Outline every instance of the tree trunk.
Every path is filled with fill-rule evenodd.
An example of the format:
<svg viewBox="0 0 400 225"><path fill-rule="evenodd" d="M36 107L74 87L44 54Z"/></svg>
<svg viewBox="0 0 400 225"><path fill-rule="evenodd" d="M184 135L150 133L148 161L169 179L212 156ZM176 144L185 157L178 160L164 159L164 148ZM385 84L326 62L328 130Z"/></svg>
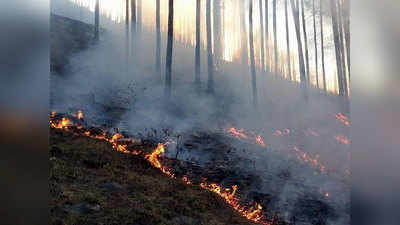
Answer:
<svg viewBox="0 0 400 225"><path fill-rule="evenodd" d="M265 43L266 49L266 55L267 65L266 65L269 69L270 72L270 57L269 40L269 0L265 0L265 19L266 37Z"/></svg>
<svg viewBox="0 0 400 225"><path fill-rule="evenodd" d="M343 19L342 9L342 5L340 0L337 2L338 6L338 22L339 34L340 48L342 64L343 83L344 93L345 96L347 96L347 72L346 67L345 50L344 37L343 26L343 22L342 17Z"/></svg>
<svg viewBox="0 0 400 225"><path fill-rule="evenodd" d="M337 13L336 0L330 0L330 8L332 21L332 25L334 41L336 58L337 72L338 83L339 89L339 95L343 97L345 93L344 90L343 82L342 65L341 57L340 44L339 30L338 26Z"/></svg>
<svg viewBox="0 0 400 225"><path fill-rule="evenodd" d="M161 36L160 17L160 0L156 0L156 72L159 80L161 80Z"/></svg>
<svg viewBox="0 0 400 225"><path fill-rule="evenodd" d="M287 63L289 79L292 80L291 65L290 48L289 30L288 17L288 0L285 0L285 18L286 32L287 50Z"/></svg>
<svg viewBox="0 0 400 225"><path fill-rule="evenodd" d="M278 71L277 65L278 61L277 41L277 26L276 9L276 1L278 0L273 0L273 24L274 42L274 71L276 76Z"/></svg>
<svg viewBox="0 0 400 225"><path fill-rule="evenodd" d="M131 0L131 21L132 31L130 32L135 33L136 31L137 22L136 5L136 0Z"/></svg>
<svg viewBox="0 0 400 225"><path fill-rule="evenodd" d="M174 28L174 0L169 0L169 4L168 23L168 40L167 45L166 66L166 74L165 93L167 98L170 98L171 94L172 72L172 60L173 48Z"/></svg>
<svg viewBox="0 0 400 225"><path fill-rule="evenodd" d="M201 12L201 0L196 0L196 40L195 59L195 85L198 91L200 88L200 59L201 39L201 28L200 24Z"/></svg>
<svg viewBox="0 0 400 225"><path fill-rule="evenodd" d="M219 66L219 62L221 58L222 49L221 46L221 0L213 0L213 25L214 49L215 63L217 67Z"/></svg>
<svg viewBox="0 0 400 225"><path fill-rule="evenodd" d="M317 41L316 22L316 13L315 0L313 0L313 20L314 38L315 56L315 64L316 82L317 88L319 88L319 79L318 62L318 52Z"/></svg>
<svg viewBox="0 0 400 225"><path fill-rule="evenodd" d="M129 52L130 48L129 43L129 8L129 0L126 0L126 4L125 19L125 27L126 25L125 34L125 64L126 74L129 74Z"/></svg>
<svg viewBox="0 0 400 225"><path fill-rule="evenodd" d="M299 12L299 0L296 0L296 2L295 4L295 0L291 0L292 16L293 14L295 28L297 41L298 50L299 64L300 79L303 86L307 84L305 73L305 68L304 61L302 44L300 31Z"/></svg>
<svg viewBox="0 0 400 225"><path fill-rule="evenodd" d="M349 82L350 80L350 73L351 69L350 65L350 0L344 0L343 6L344 24L344 29L346 45L347 66L348 72Z"/></svg>
<svg viewBox="0 0 400 225"><path fill-rule="evenodd" d="M259 4L260 20L261 43L261 61L262 71L264 71L265 65L265 58L264 49L265 51L264 44L264 28L263 13L262 0L259 0Z"/></svg>
<svg viewBox="0 0 400 225"><path fill-rule="evenodd" d="M309 59L308 42L307 31L305 17L305 13L304 0L301 0L302 14L302 22L303 28L304 42L306 66L306 77L309 83L311 84L309 65Z"/></svg>
<svg viewBox="0 0 400 225"><path fill-rule="evenodd" d="M98 41L99 39L99 25L100 21L99 16L99 0L96 0L95 9L95 22L94 33L94 37L95 41Z"/></svg>
<svg viewBox="0 0 400 225"><path fill-rule="evenodd" d="M240 11L241 23L241 40L242 58L242 62L247 68L248 64L248 40L247 36L246 23L245 12ZM240 6L240 10L245 10L244 4L244 0L240 0L242 1L239 1Z"/></svg>
<svg viewBox="0 0 400 225"><path fill-rule="evenodd" d="M213 64L212 45L213 39L212 41L211 20L211 0L207 0L206 11L206 17L207 37L207 45L208 65L208 92L210 93L214 93L214 71Z"/></svg>
<svg viewBox="0 0 400 225"><path fill-rule="evenodd" d="M323 82L323 86L325 94L327 94L326 78L325 63L324 45L324 41L323 18L323 0L320 0L320 20L321 38L321 58L322 62Z"/></svg>
<svg viewBox="0 0 400 225"><path fill-rule="evenodd" d="M253 24L253 4L252 0L250 0L249 5L249 39L250 53L251 69L252 81L253 101L253 105L256 109L257 107L257 101L258 103L257 96L256 78L255 59L254 52Z"/></svg>
<svg viewBox="0 0 400 225"><path fill-rule="evenodd" d="M137 0L137 30L140 34L142 30L142 0Z"/></svg>

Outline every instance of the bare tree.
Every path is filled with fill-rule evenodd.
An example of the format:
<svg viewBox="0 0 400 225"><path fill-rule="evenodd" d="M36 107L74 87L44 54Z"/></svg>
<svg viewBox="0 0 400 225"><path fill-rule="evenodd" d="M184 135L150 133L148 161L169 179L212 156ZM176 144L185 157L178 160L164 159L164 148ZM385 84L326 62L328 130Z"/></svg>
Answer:
<svg viewBox="0 0 400 225"><path fill-rule="evenodd" d="M325 94L327 93L326 79L325 62L324 44L324 40L323 17L323 0L320 0L320 20L321 44L321 57L322 63L323 81L323 86Z"/></svg>
<svg viewBox="0 0 400 225"><path fill-rule="evenodd" d="M99 25L100 21L99 16L99 0L96 0L95 9L95 22L94 33L94 37L95 41L98 41L99 39Z"/></svg>
<svg viewBox="0 0 400 225"><path fill-rule="evenodd" d="M261 62L262 70L263 72L265 67L265 63L264 44L264 28L263 13L262 0L259 0L259 8L260 18L261 42Z"/></svg>
<svg viewBox="0 0 400 225"><path fill-rule="evenodd" d="M156 70L158 77L159 80L161 80L161 34L160 15L160 0L156 0Z"/></svg>
<svg viewBox="0 0 400 225"><path fill-rule="evenodd" d="M132 28L131 31L132 33L136 32L137 19L136 8L136 0L131 0L131 24Z"/></svg>
<svg viewBox="0 0 400 225"><path fill-rule="evenodd" d="M266 51L267 67L271 68L270 67L269 65L270 59L269 40L269 0L265 0L265 19L266 37Z"/></svg>
<svg viewBox="0 0 400 225"><path fill-rule="evenodd" d="M129 0L126 0L126 2L125 9L126 7L125 16L125 51L125 71L127 75L129 72L129 48L130 50L129 43L129 18L130 20L129 13Z"/></svg>
<svg viewBox="0 0 400 225"><path fill-rule="evenodd" d="M343 23L342 4L340 0L337 2L338 14L338 25L339 33L340 49L341 53L342 67L343 81L344 95L347 96L347 72L346 68L345 49L344 38Z"/></svg>
<svg viewBox="0 0 400 225"><path fill-rule="evenodd" d="M167 98L170 98L171 94L172 72L172 59L173 49L174 29L174 0L169 0L169 4L168 23L168 38L167 45L166 66L166 75L165 80L166 78L165 89L165 93Z"/></svg>
<svg viewBox="0 0 400 225"><path fill-rule="evenodd" d="M305 13L304 0L301 0L302 14L302 22L303 28L304 42L306 66L306 75L307 79L311 85L310 73L309 66L309 58L308 45L307 28L306 29Z"/></svg>
<svg viewBox="0 0 400 225"><path fill-rule="evenodd" d="M343 0L343 5L344 29L346 45L347 66L348 72L349 82L350 80L350 73L351 69L350 64L350 0Z"/></svg>
<svg viewBox="0 0 400 225"><path fill-rule="evenodd" d="M219 65L219 61L221 57L222 50L221 41L221 0L213 0L213 25L214 49L215 63L218 67Z"/></svg>
<svg viewBox="0 0 400 225"><path fill-rule="evenodd" d="M318 62L318 53L317 40L316 23L316 13L315 0L313 0L312 4L313 6L313 22L314 38L315 56L315 64L316 82L317 88L319 88L319 79Z"/></svg>
<svg viewBox="0 0 400 225"><path fill-rule="evenodd" d="M300 30L299 11L299 0L291 0L292 15L293 15L294 22L296 34L298 50L299 64L300 79L302 84L305 85L306 85L307 81L306 82L305 69L304 60L302 44Z"/></svg>
<svg viewBox="0 0 400 225"><path fill-rule="evenodd" d="M198 91L200 88L200 58L201 38L201 28L200 24L201 12L201 0L196 0L196 40L195 59L195 85Z"/></svg>
<svg viewBox="0 0 400 225"><path fill-rule="evenodd" d="M257 92L256 79L255 60L254 52L253 24L253 4L252 0L250 0L249 5L249 36L250 56L251 66L252 82L253 100L253 104L256 109L257 106Z"/></svg>
<svg viewBox="0 0 400 225"><path fill-rule="evenodd" d="M138 33L141 33L142 29L142 0L137 0L137 29Z"/></svg>
<svg viewBox="0 0 400 225"><path fill-rule="evenodd" d="M246 65L247 67L248 63L248 41L246 27L246 22L245 13L240 12L241 28L241 40L242 58L242 63ZM244 4L244 0L240 1L239 2L240 6L240 10L244 10L245 9Z"/></svg>
<svg viewBox="0 0 400 225"><path fill-rule="evenodd" d="M339 95L344 97L345 93L343 82L342 64L341 55L340 42L338 22L337 13L337 9L336 0L330 0L330 7L332 22L333 35L334 39L335 50L337 69L337 74L339 90Z"/></svg>
<svg viewBox="0 0 400 225"><path fill-rule="evenodd" d="M208 92L210 93L214 93L214 67L212 51L213 47L212 45L213 39L212 41L211 20L211 0L207 0L206 9L206 17L207 37L207 45L208 65Z"/></svg>
<svg viewBox="0 0 400 225"><path fill-rule="evenodd" d="M291 81L292 79L291 65L290 48L289 29L288 18L288 0L285 0L285 18L286 32L287 50L287 60L288 74Z"/></svg>
<svg viewBox="0 0 400 225"><path fill-rule="evenodd" d="M276 1L278 0L273 0L273 24L274 42L274 71L276 75L278 71L277 69L278 65L277 66L278 60L277 41L277 24L276 11L277 5L276 7L277 2Z"/></svg>

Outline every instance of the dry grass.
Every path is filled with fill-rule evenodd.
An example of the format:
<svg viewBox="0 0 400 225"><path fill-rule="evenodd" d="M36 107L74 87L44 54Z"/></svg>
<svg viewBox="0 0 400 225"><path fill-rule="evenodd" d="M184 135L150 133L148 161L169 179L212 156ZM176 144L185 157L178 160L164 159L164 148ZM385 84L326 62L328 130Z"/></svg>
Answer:
<svg viewBox="0 0 400 225"><path fill-rule="evenodd" d="M51 129L50 136L50 159L51 167L50 174L51 218L52 224L64 224L68 225L87 224L100 224L109 225L114 224L155 225L159 224L165 225L202 224L207 225L238 224L252 224L242 217L228 206L223 200L214 194L192 185L188 185L178 180L171 179L153 167L145 160L138 156L128 155L114 151L109 143L80 136L75 136L64 131Z"/></svg>

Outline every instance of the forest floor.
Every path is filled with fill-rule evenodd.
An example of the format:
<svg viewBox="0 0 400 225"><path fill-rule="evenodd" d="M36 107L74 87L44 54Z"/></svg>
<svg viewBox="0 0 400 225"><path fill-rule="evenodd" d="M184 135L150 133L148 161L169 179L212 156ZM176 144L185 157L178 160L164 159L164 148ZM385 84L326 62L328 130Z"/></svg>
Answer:
<svg viewBox="0 0 400 225"><path fill-rule="evenodd" d="M57 130L52 128L50 132L50 169L51 223L71 225L80 224L125 224L148 225L163 224L167 225L200 224L214 225L225 224L252 224L227 205L220 197L197 186L186 184L182 181L169 178L143 158L139 156L129 155L118 152L113 149L110 143L100 140L92 139L85 136L78 136L61 130Z"/></svg>

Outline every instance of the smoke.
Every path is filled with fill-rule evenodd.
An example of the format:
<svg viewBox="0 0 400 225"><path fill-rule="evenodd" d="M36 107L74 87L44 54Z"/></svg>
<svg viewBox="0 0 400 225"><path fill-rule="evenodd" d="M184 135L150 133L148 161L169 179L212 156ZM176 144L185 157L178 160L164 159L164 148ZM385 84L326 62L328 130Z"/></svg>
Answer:
<svg viewBox="0 0 400 225"><path fill-rule="evenodd" d="M208 76L206 52L201 51L201 90L197 92L194 85L194 49L175 42L172 69L172 96L168 99L164 96L165 34L162 40L162 62L161 78L155 68L155 48L156 38L154 32L143 29L141 33L129 33L128 46L124 24L114 24L101 17L103 31L99 43L91 44L88 48L73 54L67 66L66 75L52 74L51 79L51 108L56 111L71 112L81 109L90 123L117 128L121 131L137 136L156 131L158 135L168 135L175 140L175 145L169 147L169 155L175 153L179 135L186 136L199 131L223 133L225 129L231 126L253 131L265 139L267 147L261 148L250 142L233 141L226 143L236 150L235 154L254 163L239 162L239 169L244 173L256 175L261 178L261 185L253 187L255 191L262 193L271 193L277 196L273 203L274 207L286 212L286 217L291 220L298 210L296 204L307 198L312 198L334 208L342 224L349 223L349 216L346 207L349 203L349 191L344 179L322 174L314 175L315 169L298 162L293 151L293 142L302 151L314 156L318 154L325 163L336 172L348 165L346 160L348 148L335 142L334 135L347 135L349 131L336 121L335 113L348 111L346 103L336 96L326 96L316 89L308 90L306 99L302 88L296 83L285 80L267 72L257 71L257 84L259 100L257 108L253 108L252 101L249 67L238 63L220 62L215 73L215 96L206 93ZM274 131L288 129L292 132L288 137L275 137ZM305 138L305 133L309 128L318 133L320 138L309 135ZM201 156L200 151L184 155L186 159ZM333 196L329 198L323 197L327 191Z"/></svg>

